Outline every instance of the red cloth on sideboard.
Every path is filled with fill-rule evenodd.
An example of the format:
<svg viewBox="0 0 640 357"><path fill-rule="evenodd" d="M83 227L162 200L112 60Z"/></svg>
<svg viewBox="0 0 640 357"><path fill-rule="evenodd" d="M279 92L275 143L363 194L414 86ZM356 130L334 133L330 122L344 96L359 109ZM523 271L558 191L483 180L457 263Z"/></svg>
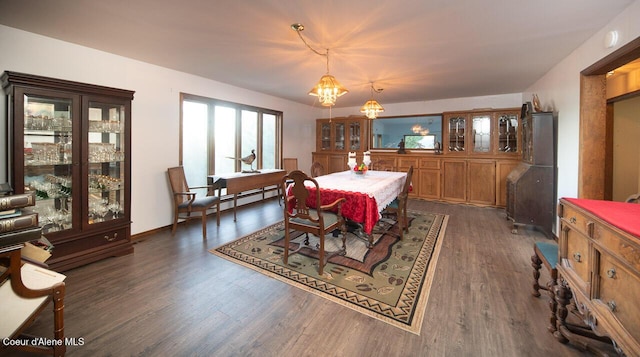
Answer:
<svg viewBox="0 0 640 357"><path fill-rule="evenodd" d="M630 234L635 236L640 240L640 204L611 201L586 199L568 198L563 199L592 213L607 222Z"/></svg>

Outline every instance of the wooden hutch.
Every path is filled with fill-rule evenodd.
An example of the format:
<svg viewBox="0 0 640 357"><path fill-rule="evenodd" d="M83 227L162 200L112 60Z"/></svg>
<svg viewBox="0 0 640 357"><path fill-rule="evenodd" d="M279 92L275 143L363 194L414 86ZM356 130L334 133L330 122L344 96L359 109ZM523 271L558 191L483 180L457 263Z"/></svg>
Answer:
<svg viewBox="0 0 640 357"><path fill-rule="evenodd" d="M413 187L410 197L449 202L502 207L506 207L506 178L513 169L520 164L522 157L520 108L506 108L448 112L442 113L442 150L440 154L433 150L415 150L407 149L405 154L399 154L396 149L375 149L370 147L371 127L368 119L361 117L317 119L317 141L316 150L313 154L313 160L321 162L325 166L327 173L346 170L348 151L356 151L359 163L364 151L371 150L371 161L381 160L392 161L395 171L407 171L410 166L414 166Z"/></svg>

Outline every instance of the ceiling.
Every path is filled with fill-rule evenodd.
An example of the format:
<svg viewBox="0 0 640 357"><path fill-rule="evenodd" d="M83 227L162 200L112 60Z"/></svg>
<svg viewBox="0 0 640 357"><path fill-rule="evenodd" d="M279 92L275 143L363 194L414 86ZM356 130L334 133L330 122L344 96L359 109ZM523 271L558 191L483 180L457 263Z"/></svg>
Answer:
<svg viewBox="0 0 640 357"><path fill-rule="evenodd" d="M634 0L547 0L525 1L501 0L350 0L346 1L268 0L108 0L0 0L0 24L204 77L305 104L318 106L316 98L306 94L326 71L326 59L307 48L290 25L301 22L305 27L302 36L319 53L329 49L329 70L350 92L338 99L336 107L360 106L371 97L370 83L384 90L374 97L382 104L522 92L610 21Z"/></svg>

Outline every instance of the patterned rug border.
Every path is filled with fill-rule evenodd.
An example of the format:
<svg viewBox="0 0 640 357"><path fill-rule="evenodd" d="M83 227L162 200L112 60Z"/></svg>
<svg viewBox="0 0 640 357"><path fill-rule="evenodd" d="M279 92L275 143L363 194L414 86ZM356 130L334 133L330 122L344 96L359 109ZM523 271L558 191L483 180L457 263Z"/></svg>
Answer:
<svg viewBox="0 0 640 357"><path fill-rule="evenodd" d="M426 261L426 266L422 266L422 271L417 278L423 282L413 293L419 294L409 323L399 321L372 310L373 307L382 310L388 307L382 306L372 306L368 308L358 305L361 301L351 301L349 296L341 296L332 295L318 288L321 287L325 290L338 290L342 288L321 280L305 275L304 283L297 280L299 276L298 272L261 259L251 259L247 262L238 254L230 255L217 250L245 240L257 234L263 234L276 228L282 221L273 224L237 239L226 243L215 248L209 249L210 253L229 261L251 269L262 274L293 286L373 318L414 334L420 335L423 321L440 252L448 223L449 216L444 214L416 211L409 211L409 213L416 215L430 214L434 216L433 224L425 235L427 237L431 234L436 234L435 241L432 252ZM430 249L429 245L423 243L420 256L422 257L425 249ZM408 283L405 289L412 289ZM417 262L412 270L421 269L416 267ZM415 276L416 272L411 273Z"/></svg>

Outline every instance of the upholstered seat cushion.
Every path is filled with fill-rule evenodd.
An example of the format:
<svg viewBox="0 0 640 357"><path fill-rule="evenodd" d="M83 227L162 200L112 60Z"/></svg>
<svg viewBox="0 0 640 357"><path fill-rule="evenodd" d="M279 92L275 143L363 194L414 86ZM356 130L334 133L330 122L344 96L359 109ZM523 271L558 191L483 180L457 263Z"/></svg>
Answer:
<svg viewBox="0 0 640 357"><path fill-rule="evenodd" d="M329 227L333 225L338 221L338 217L335 213L324 211L323 210L324 228ZM289 220L292 222L305 225L314 227L318 227L318 224L309 220L296 217ZM317 211L313 209L309 209L310 216L314 217L318 217Z"/></svg>
<svg viewBox="0 0 640 357"><path fill-rule="evenodd" d="M398 209L399 205L399 199L397 198L395 199L386 207L394 209Z"/></svg>
<svg viewBox="0 0 640 357"><path fill-rule="evenodd" d="M192 209L196 208L200 208L209 207L216 203L216 201L219 201L219 197L215 196L207 196L195 199L191 205ZM186 201L181 203L178 207L181 208L186 209L189 205L189 201Z"/></svg>
<svg viewBox="0 0 640 357"><path fill-rule="evenodd" d="M536 242L535 244L544 257L544 259L548 262L551 267L555 268L557 264L558 260L558 245L554 243L540 242Z"/></svg>

